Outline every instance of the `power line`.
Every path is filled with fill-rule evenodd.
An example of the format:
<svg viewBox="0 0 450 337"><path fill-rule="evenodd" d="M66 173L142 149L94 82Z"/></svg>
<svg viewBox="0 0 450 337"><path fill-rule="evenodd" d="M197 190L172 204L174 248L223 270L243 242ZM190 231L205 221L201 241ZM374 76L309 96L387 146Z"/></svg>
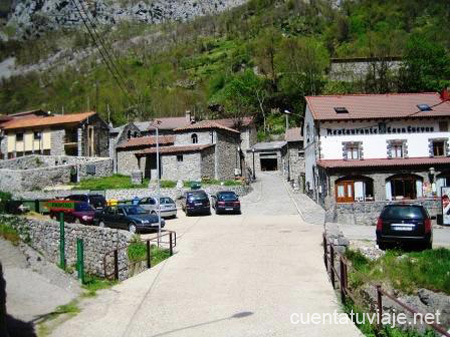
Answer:
<svg viewBox="0 0 450 337"><path fill-rule="evenodd" d="M124 94L126 98L129 102L133 102L132 98L130 97L126 87L122 82L124 79L120 78L120 73L116 74L117 70L113 69L115 64L107 57L102 49L99 45L85 17L84 17L80 8L76 2L78 0L72 0L72 1L83 23L87 30L89 35L93 41L109 71L115 80L120 89Z"/></svg>

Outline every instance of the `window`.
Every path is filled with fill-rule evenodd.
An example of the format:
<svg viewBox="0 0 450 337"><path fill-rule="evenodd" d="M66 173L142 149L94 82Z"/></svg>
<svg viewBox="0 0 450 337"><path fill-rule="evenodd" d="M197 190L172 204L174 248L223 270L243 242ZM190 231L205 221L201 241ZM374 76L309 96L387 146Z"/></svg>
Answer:
<svg viewBox="0 0 450 337"><path fill-rule="evenodd" d="M34 140L41 140L41 137L42 135L40 131L35 131L34 134Z"/></svg>
<svg viewBox="0 0 450 337"><path fill-rule="evenodd" d="M130 139L132 135L132 131L130 130L128 130L127 134L127 138Z"/></svg>
<svg viewBox="0 0 450 337"><path fill-rule="evenodd" d="M440 122L439 123L439 131L442 132L448 132L448 122L446 121L442 121Z"/></svg>
<svg viewBox="0 0 450 337"><path fill-rule="evenodd" d="M17 133L16 136L16 141L18 142L23 141L24 134L22 133Z"/></svg>
<svg viewBox="0 0 450 337"><path fill-rule="evenodd" d="M199 143L198 142L198 138L197 134L192 134L191 139L192 139L192 143L195 144Z"/></svg>
<svg viewBox="0 0 450 337"><path fill-rule="evenodd" d="M394 176L387 180L387 184L386 193L387 199L391 200L415 199L422 196L422 181L420 178L413 175L398 175Z"/></svg>
<svg viewBox="0 0 450 337"><path fill-rule="evenodd" d="M136 131L133 133L133 137L136 138L138 137L138 132Z"/></svg>
<svg viewBox="0 0 450 337"><path fill-rule="evenodd" d="M336 181L335 185L336 193L336 202L372 201L374 200L374 196L373 181L371 178L362 176L356 176L352 177L348 177L342 178Z"/></svg>
<svg viewBox="0 0 450 337"><path fill-rule="evenodd" d="M298 157L300 158L304 158L304 150L302 149L303 150L299 150L298 153Z"/></svg>
<svg viewBox="0 0 450 337"><path fill-rule="evenodd" d="M184 155L177 155L177 162L183 162L183 158L184 160L183 156Z"/></svg>
<svg viewBox="0 0 450 337"><path fill-rule="evenodd" d="M403 144L393 144L391 151L393 159L394 158L402 158L404 157Z"/></svg>
<svg viewBox="0 0 450 337"><path fill-rule="evenodd" d="M361 147L361 142L344 142L343 145L343 156L344 160L357 160L361 159L361 152L362 145Z"/></svg>
<svg viewBox="0 0 450 337"><path fill-rule="evenodd" d="M445 141L441 140L443 141L438 140L440 141L433 141L432 145L433 151L433 156L436 157L442 157L446 155L446 150Z"/></svg>
<svg viewBox="0 0 450 337"><path fill-rule="evenodd" d="M432 111L432 108L427 104L418 104L417 107L418 107L420 111Z"/></svg>
<svg viewBox="0 0 450 337"><path fill-rule="evenodd" d="M406 158L407 156L407 151L406 140L389 140L388 143L388 158Z"/></svg>
<svg viewBox="0 0 450 337"><path fill-rule="evenodd" d="M349 112L347 108L345 107L334 107L335 112L338 114L348 114Z"/></svg>

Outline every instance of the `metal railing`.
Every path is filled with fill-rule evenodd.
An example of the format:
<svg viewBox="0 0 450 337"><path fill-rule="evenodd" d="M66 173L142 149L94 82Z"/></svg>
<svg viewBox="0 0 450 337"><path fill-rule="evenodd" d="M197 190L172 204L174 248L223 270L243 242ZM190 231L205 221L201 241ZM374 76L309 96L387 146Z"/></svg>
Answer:
<svg viewBox="0 0 450 337"><path fill-rule="evenodd" d="M334 290L339 286L341 301L345 305L348 296L354 303L358 302L348 285L348 275L349 263L346 257L336 250L335 246L327 240L325 233L323 237L324 261L325 267L330 277L330 280ZM382 323L383 309L383 296L385 296L408 312L413 315L421 315L423 318L426 314L415 309L402 302L396 297L385 290L378 284L369 284L376 288L377 298L377 314L378 322ZM450 337L450 333L442 326L435 322L429 323L425 321L427 325L444 336ZM339 270L336 268L335 261L339 260Z"/></svg>
<svg viewBox="0 0 450 337"><path fill-rule="evenodd" d="M175 231L166 230L160 234L146 240L141 241L146 247L146 254L145 259L137 261L130 262L120 268L119 253L123 253L127 254L129 245L117 248L106 253L103 258L104 277L109 279L109 277L119 281L119 275L121 271L128 270L131 264L146 261L146 268L149 269L152 267L151 260L151 250L152 242L155 242L160 247L166 247L169 251L170 256L172 256L177 243L177 236ZM112 272L108 271L112 268Z"/></svg>

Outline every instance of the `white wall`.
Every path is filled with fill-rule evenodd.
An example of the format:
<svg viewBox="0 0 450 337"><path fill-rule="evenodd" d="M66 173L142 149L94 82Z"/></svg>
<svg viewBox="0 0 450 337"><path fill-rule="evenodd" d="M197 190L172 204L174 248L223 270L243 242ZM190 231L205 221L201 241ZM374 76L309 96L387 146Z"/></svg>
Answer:
<svg viewBox="0 0 450 337"><path fill-rule="evenodd" d="M320 133L321 149L321 159L343 159L342 142L362 142L363 154L363 159L372 159L387 158L387 140L403 139L407 141L408 157L429 157L429 139L438 138L448 138L450 136L450 132L439 132L439 120L428 119L430 120L408 120L390 121L386 122L386 127L397 128L406 128L405 133L403 130L399 133L371 134L329 135L329 130L336 130L346 133L349 129L373 127L374 132L378 130L378 121L367 121L361 122L357 121L349 122L327 122L321 123ZM429 128L428 133L424 130L417 133L407 132L408 127L413 128Z"/></svg>

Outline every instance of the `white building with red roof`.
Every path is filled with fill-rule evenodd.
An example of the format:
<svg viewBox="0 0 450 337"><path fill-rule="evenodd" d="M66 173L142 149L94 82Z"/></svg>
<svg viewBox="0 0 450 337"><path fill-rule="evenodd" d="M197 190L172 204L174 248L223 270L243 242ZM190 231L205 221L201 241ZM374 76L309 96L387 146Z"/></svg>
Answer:
<svg viewBox="0 0 450 337"><path fill-rule="evenodd" d="M384 203L396 200L426 199L438 196L442 186L450 185L450 151L449 147L450 93L445 90L441 93L370 94L352 95L314 96L306 97L307 106L305 113L304 133L305 151L305 176L307 192L327 209L331 209L335 205L374 202Z"/></svg>

